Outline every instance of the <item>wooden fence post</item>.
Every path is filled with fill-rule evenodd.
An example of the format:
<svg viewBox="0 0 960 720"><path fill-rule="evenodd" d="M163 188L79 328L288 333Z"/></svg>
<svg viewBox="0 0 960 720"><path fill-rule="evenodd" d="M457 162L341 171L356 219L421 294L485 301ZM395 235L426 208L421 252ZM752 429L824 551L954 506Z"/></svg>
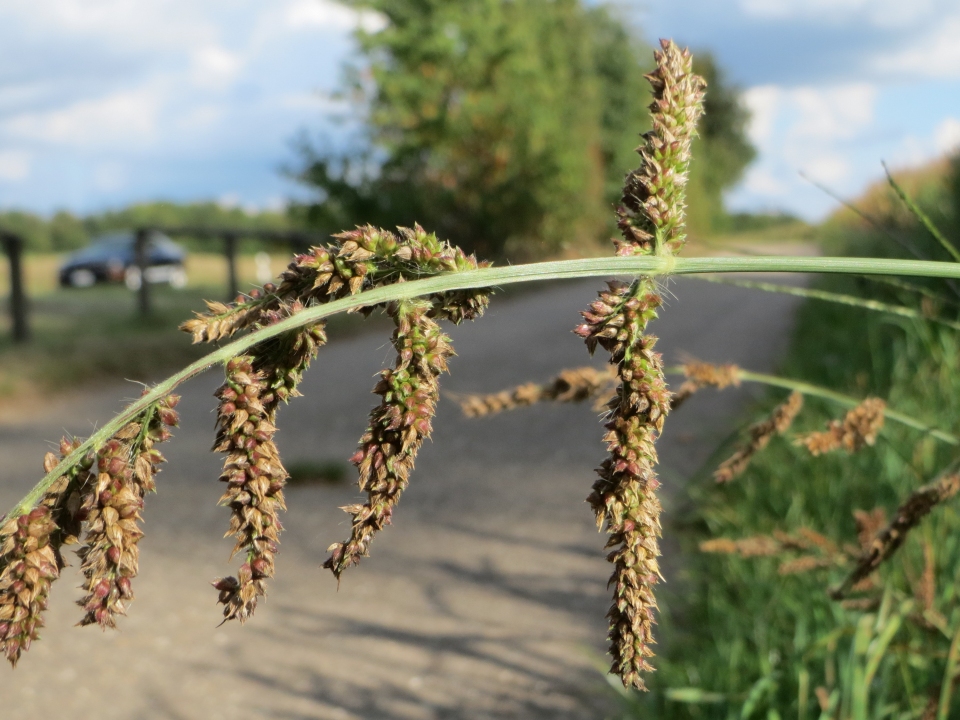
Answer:
<svg viewBox="0 0 960 720"><path fill-rule="evenodd" d="M9 300L13 338L16 343L26 342L29 338L29 331L27 317L27 310L23 279L22 255L23 241L19 236L3 232L2 236L4 249L8 257L10 274L10 296Z"/></svg>
<svg viewBox="0 0 960 720"><path fill-rule="evenodd" d="M228 272L228 296L227 301L232 302L237 296L239 292L239 287L236 260L237 235L233 233L226 233L223 235L224 245L224 251Z"/></svg>
<svg viewBox="0 0 960 720"><path fill-rule="evenodd" d="M147 272L149 260L148 255L148 246L149 231L145 229L138 229L136 232L135 243L135 264L138 268L140 272L140 286L138 290L138 309L141 316L146 316L150 314L151 308L149 288L149 284L147 278Z"/></svg>

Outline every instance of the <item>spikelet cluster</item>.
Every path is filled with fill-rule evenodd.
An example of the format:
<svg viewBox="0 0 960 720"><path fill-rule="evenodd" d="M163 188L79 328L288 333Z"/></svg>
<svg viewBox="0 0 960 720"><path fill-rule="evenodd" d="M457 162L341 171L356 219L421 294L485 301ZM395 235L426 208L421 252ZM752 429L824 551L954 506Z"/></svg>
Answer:
<svg viewBox="0 0 960 720"><path fill-rule="evenodd" d="M863 550L854 569L841 585L831 590L831 598L841 599L849 589L872 573L901 547L910 531L939 504L957 495L960 490L960 473L947 473L937 480L916 490L900 505L891 521L884 527L875 533Z"/></svg>
<svg viewBox="0 0 960 720"><path fill-rule="evenodd" d="M168 428L177 425L178 419L175 409L179 397L169 396L149 410L139 421L127 424L97 451L97 473L95 483L85 495L80 513L86 524L84 545L79 551L86 595L77 603L85 610L79 625L99 624L103 628L116 627L116 615L123 615L134 596L131 582L140 568L138 543L143 534L139 527L145 493L155 491L154 477L164 459L154 445L171 437Z"/></svg>
<svg viewBox="0 0 960 720"><path fill-rule="evenodd" d="M237 356L226 364L226 380L216 393L220 400L215 451L227 454L220 480L228 485L219 503L230 508L232 514L228 536L235 537L236 543L231 556L244 552L244 561L235 577L225 577L215 581L225 620L237 619L243 622L253 614L259 598L265 595L265 580L274 575L274 557L278 549L281 526L279 512L285 508L283 489L287 476L273 439L276 430L264 401L270 402L277 396L268 390L264 372L256 370L254 356Z"/></svg>
<svg viewBox="0 0 960 720"><path fill-rule="evenodd" d="M63 563L53 537L57 529L51 507L41 505L30 512L8 522L2 529L4 538L3 553L4 570L0 578L0 647L8 661L15 666L21 656L38 637L38 631L43 625L42 613L46 608L50 585L59 575Z"/></svg>
<svg viewBox="0 0 960 720"><path fill-rule="evenodd" d="M875 537L887 523L887 515L885 510L881 507L877 507L870 511L865 511L861 509L854 509L853 514L857 530L857 535L858 541L862 550L867 550L871 545Z"/></svg>
<svg viewBox="0 0 960 720"><path fill-rule="evenodd" d="M50 586L65 565L61 552L62 546L76 543L80 533L79 496L90 484L93 457L88 455L54 482L34 509L3 524L0 530L2 539L0 583L0 651L14 667L23 652L27 651L43 626L42 614L46 608ZM55 468L61 458L71 453L80 442L63 439L60 446L61 457L49 452L44 459L44 470L49 473Z"/></svg>
<svg viewBox="0 0 960 720"><path fill-rule="evenodd" d="M847 563L850 559L849 554L844 552L829 538L809 528L801 528L793 535L778 530L769 535L761 535L737 539L717 538L705 541L700 544L701 551L709 553L737 555L744 558L780 556L796 552L804 553L798 557L788 557L781 562L779 569L780 575L791 575Z"/></svg>
<svg viewBox="0 0 960 720"><path fill-rule="evenodd" d="M695 393L705 387L714 387L718 389L723 389L730 386L740 386L739 367L733 364L717 365L696 361L686 362L682 367L686 380L672 396L671 409L676 409Z"/></svg>
<svg viewBox="0 0 960 720"><path fill-rule="evenodd" d="M685 188L691 155L690 148L697 121L702 113L705 82L692 72L692 58L689 51L680 49L670 41L661 40L661 50L655 53L657 69L647 77L653 89L654 99L651 105L652 129L643 136L643 144L637 149L643 160L639 168L627 175L621 202L617 210L618 224L624 239L617 242L619 255L676 253L684 243Z"/></svg>
<svg viewBox="0 0 960 720"><path fill-rule="evenodd" d="M369 546L376 533L390 523L396 504L407 485L421 443L431 434L431 422L439 392L438 376L447 370L447 361L454 354L449 340L431 316L432 305L428 300L398 302L387 309L397 325L392 340L398 355L394 367L383 370L374 392L383 399L371 413L368 427L361 439L359 448L351 460L359 469L359 487L368 495L365 503L347 506L342 509L352 516L351 536L347 541L329 546L330 556L324 564L337 577L368 554Z"/></svg>
<svg viewBox="0 0 960 720"><path fill-rule="evenodd" d="M805 446L812 455L816 456L839 449L852 453L865 446L873 446L877 435L884 423L885 402L879 398L867 398L848 412L842 421L833 420L829 424L827 430L807 434L796 442Z"/></svg>
<svg viewBox="0 0 960 720"><path fill-rule="evenodd" d="M598 478L588 499L600 525L608 531L608 560L615 565L610 582L615 592L608 616L612 672L620 676L625 686L646 689L642 674L653 669L647 659L653 655L653 628L657 606L653 590L660 576L658 563L661 507L655 493L659 483L654 468L657 461L655 445L672 402L664 380L662 360L654 350L657 338L643 334L662 302L655 284L650 278L641 278L628 285L614 281L582 315L585 322L575 329L592 353L598 345L609 352L620 381L615 397L609 401L605 440L610 455L598 470ZM653 89L652 128L638 150L643 162L626 177L622 201L617 212L622 239L615 241L618 255L677 253L684 241L685 187L692 140L701 111L705 81L693 74L691 54L668 41L661 41L661 50L655 53L657 69L647 77Z"/></svg>
<svg viewBox="0 0 960 720"><path fill-rule="evenodd" d="M620 676L626 685L645 689L640 673L653 670L646 658L652 657L653 627L657 605L653 590L660 576L658 563L661 507L655 492L659 484L654 468L657 458L654 445L669 409L670 395L664 382L660 356L652 351L652 338L643 335L620 365L621 383L616 396L610 401L605 439L609 455L598 470L598 477L588 501L595 513L599 527L607 525L609 552L607 559L615 565L611 581L614 590L613 603L609 611L611 650L614 660L611 671Z"/></svg>
<svg viewBox="0 0 960 720"><path fill-rule="evenodd" d="M574 331L584 338L591 353L598 345L609 351L620 381L616 393L608 405L605 440L610 455L598 469L598 478L588 499L600 526L607 525L609 558L615 567L610 582L614 589L613 603L608 613L610 649L614 661L610 671L620 676L625 685L645 689L642 673L653 670L647 658L652 657L653 627L657 606L653 590L660 576L658 563L661 507L655 493L659 483L654 468L656 461L655 443L670 407L670 394L665 384L661 357L652 350L657 339L644 333L647 323L654 319L661 301L651 280L643 278L630 285L613 281L583 315L585 322Z"/></svg>
<svg viewBox="0 0 960 720"><path fill-rule="evenodd" d="M383 285L448 272L456 272L484 267L490 263L478 263L475 257L425 231L418 224L413 228L399 228L397 234L368 225L335 236L333 245L314 247L294 259L280 277L278 285L268 284L246 296L239 296L232 304L208 303L208 311L184 323L180 328L192 335L195 342L209 342L229 337L239 331L268 324L272 315L295 303L305 306L326 303ZM488 293L481 290L459 290L434 296L432 314L458 323L481 315L488 302ZM374 305L359 309L365 315L373 311Z"/></svg>
<svg viewBox="0 0 960 720"><path fill-rule="evenodd" d="M774 435L782 434L787 431L803 407L803 395L794 390L785 402L776 407L768 418L750 427L749 432L749 441L720 464L714 474L715 480L720 483L729 482L743 473L749 465L754 455L764 449Z"/></svg>
<svg viewBox="0 0 960 720"><path fill-rule="evenodd" d="M566 403L579 402L593 398L603 398L603 406L612 392L616 376L615 368L598 369L590 366L562 370L558 375L545 384L528 383L493 394L474 394L455 397L466 417L481 417L547 401Z"/></svg>

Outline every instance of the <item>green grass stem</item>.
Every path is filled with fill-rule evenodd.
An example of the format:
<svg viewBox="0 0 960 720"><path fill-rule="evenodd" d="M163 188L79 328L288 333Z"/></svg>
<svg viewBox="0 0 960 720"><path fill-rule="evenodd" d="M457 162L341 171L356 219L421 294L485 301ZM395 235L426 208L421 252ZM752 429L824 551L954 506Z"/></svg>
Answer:
<svg viewBox="0 0 960 720"><path fill-rule="evenodd" d="M926 315L919 310L905 306L892 304L847 294L815 289L771 283L716 277L700 277L705 281L770 292L790 295L847 305L918 320L927 320L955 329L960 329L960 322Z"/></svg>
<svg viewBox="0 0 960 720"><path fill-rule="evenodd" d="M736 257L687 258L642 256L633 257L593 258L486 268L442 275L379 287L347 298L308 308L277 323L250 333L208 354L154 386L149 392L123 410L62 460L10 511L9 516L15 517L30 511L56 479L74 465L93 448L99 446L160 398L170 393L182 383L215 365L223 363L268 339L313 323L330 316L364 306L460 289L492 287L524 282L624 275L678 275L723 272L771 272L846 273L960 278L960 264L929 261L836 257ZM947 435L949 442L956 444L956 438Z"/></svg>
<svg viewBox="0 0 960 720"><path fill-rule="evenodd" d="M885 172L889 183L895 192L907 208L913 214L932 237L952 256L954 260L960 262L960 252L943 234L923 211L907 194L892 176L886 164L882 163Z"/></svg>

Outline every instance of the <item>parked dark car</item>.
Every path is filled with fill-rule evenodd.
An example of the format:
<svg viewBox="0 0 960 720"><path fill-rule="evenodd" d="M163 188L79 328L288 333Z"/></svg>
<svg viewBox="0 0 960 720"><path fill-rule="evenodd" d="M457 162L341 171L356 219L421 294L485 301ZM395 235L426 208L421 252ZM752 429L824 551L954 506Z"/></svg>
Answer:
<svg viewBox="0 0 960 720"><path fill-rule="evenodd" d="M131 289L139 289L141 282L141 272L136 263L135 236L134 232L118 232L99 237L90 245L70 255L59 269L60 285L66 287L88 287L100 282L123 282ZM168 237L157 231L148 235L146 280L151 283L165 282L176 288L183 287L187 281L184 265L186 252Z"/></svg>

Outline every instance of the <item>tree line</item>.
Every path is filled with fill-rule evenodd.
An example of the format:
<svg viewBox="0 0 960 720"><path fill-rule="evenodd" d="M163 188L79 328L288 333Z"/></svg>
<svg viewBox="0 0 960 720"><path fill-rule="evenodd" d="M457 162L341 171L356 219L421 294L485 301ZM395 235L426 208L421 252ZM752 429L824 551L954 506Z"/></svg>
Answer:
<svg viewBox="0 0 960 720"><path fill-rule="evenodd" d="M611 207L617 202L625 173L637 165L638 126L642 129L650 96L644 76L652 67L652 50L633 27L612 7L588 5L580 0L345 0L352 7L379 13L387 22L378 32L357 31L361 57L346 71L342 96L352 100L350 116L364 119L349 151L318 143L302 145L306 162L300 178L318 190L318 201L302 209L308 222L324 228L347 228L362 220L386 227L419 222L483 256L517 259L552 254L608 238L613 231ZM705 120L698 139L690 183L691 229L694 234L718 230L724 223L723 192L738 181L755 153L746 136L748 113L714 61L703 53L695 70L709 81Z"/></svg>

